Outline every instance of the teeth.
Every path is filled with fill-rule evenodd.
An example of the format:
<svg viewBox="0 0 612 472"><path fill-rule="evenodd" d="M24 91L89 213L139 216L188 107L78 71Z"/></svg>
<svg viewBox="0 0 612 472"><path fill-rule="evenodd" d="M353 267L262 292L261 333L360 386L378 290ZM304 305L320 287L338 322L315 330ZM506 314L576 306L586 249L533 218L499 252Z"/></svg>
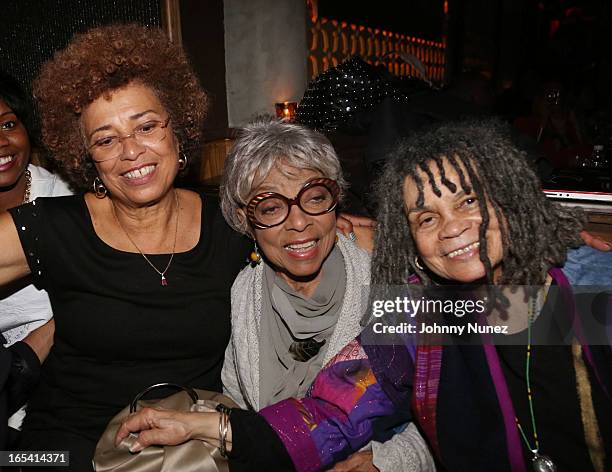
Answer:
<svg viewBox="0 0 612 472"><path fill-rule="evenodd" d="M475 249L479 247L479 242L475 242L463 248L456 250L452 252L447 255L449 258L453 258L459 255L466 253Z"/></svg>
<svg viewBox="0 0 612 472"><path fill-rule="evenodd" d="M154 165L150 165L128 172L123 175L129 179L141 178L149 174L154 170L155 166Z"/></svg>
<svg viewBox="0 0 612 472"><path fill-rule="evenodd" d="M8 156L0 157L0 166L10 163L14 158L13 154L12 156Z"/></svg>
<svg viewBox="0 0 612 472"><path fill-rule="evenodd" d="M286 249L295 250L306 250L311 248L315 246L316 242L317 241L313 240L308 242L299 244L290 244L284 247L288 248Z"/></svg>

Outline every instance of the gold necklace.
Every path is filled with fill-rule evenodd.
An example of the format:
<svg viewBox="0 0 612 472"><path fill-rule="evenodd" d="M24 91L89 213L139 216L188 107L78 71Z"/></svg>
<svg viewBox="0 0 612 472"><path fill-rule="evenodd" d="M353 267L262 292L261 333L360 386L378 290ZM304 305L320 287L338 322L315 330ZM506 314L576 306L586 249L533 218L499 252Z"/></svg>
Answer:
<svg viewBox="0 0 612 472"><path fill-rule="evenodd" d="M31 188L32 178L30 170L26 168L24 172L25 184L24 194L22 202L24 204L29 202L31 197Z"/></svg>
<svg viewBox="0 0 612 472"><path fill-rule="evenodd" d="M116 212L114 204L111 198L111 206L114 217L122 230L128 239L146 261L161 277L161 286L167 286L168 284L165 275L170 267L174 257L175 253L178 230L180 209L179 204L179 196L175 188L174 192L177 214L176 219L174 241L171 256L166 266L163 271L160 271L149 259L138 246L130 236L129 234L118 218Z"/></svg>

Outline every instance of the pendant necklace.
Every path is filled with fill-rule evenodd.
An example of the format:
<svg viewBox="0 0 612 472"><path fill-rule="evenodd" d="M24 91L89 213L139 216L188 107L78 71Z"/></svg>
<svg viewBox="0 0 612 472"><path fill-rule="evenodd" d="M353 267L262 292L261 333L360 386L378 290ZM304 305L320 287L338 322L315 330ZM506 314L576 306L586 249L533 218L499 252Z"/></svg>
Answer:
<svg viewBox="0 0 612 472"><path fill-rule="evenodd" d="M171 266L175 253L179 222L179 213L180 213L178 193L175 188L174 193L176 208L176 217L174 241L171 255L168 262L163 271L160 271L140 249L131 237L118 218L116 213L114 204L111 199L111 206L113 214L118 224L128 239L131 243L145 260L161 278L161 285L167 287L168 283L165 275Z"/></svg>
<svg viewBox="0 0 612 472"><path fill-rule="evenodd" d="M534 442L534 447L532 447L517 417L515 417L516 424L521 435L527 447L533 455L532 460L532 467L535 472L556 472L557 468L553 461L547 456L539 453L539 441L537 433L531 388L530 375L531 347L531 327L535 317L536 309L540 291L538 291L535 298L530 298L528 312L528 336L525 371L526 375L526 382L527 392Z"/></svg>

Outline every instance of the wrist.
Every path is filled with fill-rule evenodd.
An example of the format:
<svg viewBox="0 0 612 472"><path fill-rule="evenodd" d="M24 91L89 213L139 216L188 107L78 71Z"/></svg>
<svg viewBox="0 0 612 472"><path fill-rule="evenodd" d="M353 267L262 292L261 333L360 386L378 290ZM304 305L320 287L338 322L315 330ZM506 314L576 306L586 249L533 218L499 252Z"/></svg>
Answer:
<svg viewBox="0 0 612 472"><path fill-rule="evenodd" d="M189 433L190 439L200 440L209 442L213 440L217 439L217 426L219 419L219 413L215 412L210 413L206 412L195 412L186 414L189 420Z"/></svg>

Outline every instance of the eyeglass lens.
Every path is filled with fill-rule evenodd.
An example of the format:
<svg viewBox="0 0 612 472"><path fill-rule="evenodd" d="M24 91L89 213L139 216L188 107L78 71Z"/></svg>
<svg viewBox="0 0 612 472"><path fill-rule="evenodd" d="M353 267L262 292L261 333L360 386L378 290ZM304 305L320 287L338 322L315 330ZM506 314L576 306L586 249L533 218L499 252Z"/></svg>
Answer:
<svg viewBox="0 0 612 472"><path fill-rule="evenodd" d="M335 199L330 190L325 186L321 184L315 184L305 189L300 193L297 205L306 213L312 215L317 215L322 214L330 210L335 203ZM265 225L273 225L281 223L287 216L290 210L290 206L287 200L277 197L272 196L263 200L257 204L254 210L255 219Z"/></svg>
<svg viewBox="0 0 612 472"><path fill-rule="evenodd" d="M102 162L118 158L121 154L123 150L123 142L127 139L133 138L139 145L149 147L157 144L165 137L165 130L168 122L164 123L156 120L154 121L149 121L138 126L130 134L122 136L114 135L104 136L97 139L90 147L90 152L93 160L97 162Z"/></svg>

